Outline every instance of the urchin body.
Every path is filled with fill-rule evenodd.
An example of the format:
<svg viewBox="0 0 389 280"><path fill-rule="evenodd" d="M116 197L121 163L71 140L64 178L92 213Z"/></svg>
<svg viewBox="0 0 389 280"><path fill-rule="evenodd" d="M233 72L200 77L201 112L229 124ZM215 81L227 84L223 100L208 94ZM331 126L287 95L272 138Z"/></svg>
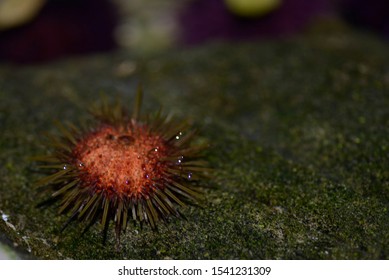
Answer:
<svg viewBox="0 0 389 280"><path fill-rule="evenodd" d="M96 119L92 127L80 130L72 125L66 127L59 123L61 136L52 138L53 151L49 156L37 157L39 161L48 163L43 168L56 169L54 173L40 180L36 185L43 186L50 185L54 187L53 197L60 201L59 213L71 213L68 222L78 220L86 222L88 228L99 220L106 232L111 221L115 223L116 234L118 241L121 233L125 229L129 220L136 222L147 222L154 229L159 219L164 219L171 215L179 216L178 206L184 206L187 200L194 202L201 197L197 181L208 172L206 164L201 158L201 152L205 146L191 144L194 134L187 124L173 121L159 113L152 117L140 118L139 113L141 94L139 90L133 114L129 116L119 104L110 107L106 102L92 112Z"/></svg>
<svg viewBox="0 0 389 280"><path fill-rule="evenodd" d="M101 127L96 131L85 136L74 148L74 163L83 174L81 177L84 185L92 189L93 192L106 192L107 197L114 198L115 196L127 200L132 199L147 198L153 194L157 184L163 184L164 179L169 179L164 177L164 171L168 169L171 163L163 160L170 154L172 147L158 135L154 135L141 126L119 128L105 125Z"/></svg>

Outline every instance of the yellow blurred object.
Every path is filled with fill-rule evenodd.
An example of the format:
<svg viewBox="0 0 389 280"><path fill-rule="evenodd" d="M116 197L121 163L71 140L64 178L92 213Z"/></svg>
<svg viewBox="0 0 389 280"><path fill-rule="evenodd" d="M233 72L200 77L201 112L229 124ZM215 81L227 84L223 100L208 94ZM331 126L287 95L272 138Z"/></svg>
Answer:
<svg viewBox="0 0 389 280"><path fill-rule="evenodd" d="M250 17L261 16L270 12L275 9L279 7L283 0L224 0L226 5L231 12L237 15L246 17Z"/></svg>
<svg viewBox="0 0 389 280"><path fill-rule="evenodd" d="M46 0L0 0L0 30L6 29L21 25L31 20L36 16L43 6Z"/></svg>

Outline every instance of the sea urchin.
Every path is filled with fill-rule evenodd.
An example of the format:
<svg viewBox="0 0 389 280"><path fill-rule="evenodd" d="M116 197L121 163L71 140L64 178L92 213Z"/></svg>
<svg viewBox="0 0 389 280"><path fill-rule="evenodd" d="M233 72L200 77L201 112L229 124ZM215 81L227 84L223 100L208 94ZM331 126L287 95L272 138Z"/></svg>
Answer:
<svg viewBox="0 0 389 280"><path fill-rule="evenodd" d="M90 111L95 118L94 125L87 128L77 128L71 124L64 125L57 123L62 135L49 138L53 148L49 155L37 157L37 161L44 163L41 167L52 170L51 174L35 184L41 187L51 185L54 189L50 199L60 200L59 213L69 213L70 216L64 227L74 220L85 222L85 230L98 221L103 225L104 239L110 222L114 221L117 240L120 241L120 235L126 228L128 221L147 223L155 230L158 221L172 215L181 216L177 206L184 206L186 202L195 202L202 196L197 183L208 171L205 161L200 158L205 145L191 145L195 132L184 122L177 122L159 113L141 118L140 111L142 92L139 88L134 108L131 115L118 103L111 107L106 100Z"/></svg>

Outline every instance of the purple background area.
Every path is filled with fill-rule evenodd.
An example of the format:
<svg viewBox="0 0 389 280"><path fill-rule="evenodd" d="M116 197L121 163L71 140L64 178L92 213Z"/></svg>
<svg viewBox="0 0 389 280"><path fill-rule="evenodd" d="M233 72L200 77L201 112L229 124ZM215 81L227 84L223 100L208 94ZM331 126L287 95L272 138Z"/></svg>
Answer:
<svg viewBox="0 0 389 280"><path fill-rule="evenodd" d="M183 44L197 44L212 39L231 39L235 40L250 39L261 37L278 37L293 34L304 30L309 23L318 16L326 14L330 11L329 0L284 0L279 8L262 17L256 18L244 18L233 15L226 7L223 0L196 0L183 10L179 17L181 29L180 37Z"/></svg>
<svg viewBox="0 0 389 280"><path fill-rule="evenodd" d="M103 0L58 0L54 1L50 0L43 8L39 14L31 23L9 30L0 33L0 60L10 61L20 63L24 63L43 62L69 54L82 54L86 53L111 50L115 47L115 43L113 35L114 28L116 24L116 13L114 7L109 1Z"/></svg>

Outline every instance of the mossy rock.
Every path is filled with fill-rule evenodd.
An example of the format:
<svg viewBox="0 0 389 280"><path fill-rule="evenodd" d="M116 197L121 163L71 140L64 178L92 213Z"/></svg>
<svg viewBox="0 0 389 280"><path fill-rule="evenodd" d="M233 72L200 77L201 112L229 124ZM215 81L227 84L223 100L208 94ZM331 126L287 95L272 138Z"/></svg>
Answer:
<svg viewBox="0 0 389 280"><path fill-rule="evenodd" d="M238 44L218 44L141 59L125 53L74 59L43 66L18 67L9 65L0 65L0 212L0 229L2 238L25 253L24 257L49 259L389 259L389 62L388 45L366 35L348 32L304 37L285 41ZM83 225L73 224L61 234L60 227L67 217L57 215L55 206L40 208L36 205L46 197L31 186L42 175L28 157L46 152L43 134L55 131L54 119L79 123L88 118L87 107L103 92L113 98L118 97L130 107L139 81L144 85L144 111L151 112L161 107L181 118L188 118L201 129L200 138L211 143L206 157L215 170L205 189L206 201L202 207L190 206L182 210L187 219L171 219L167 224L160 224L157 233L146 226L129 226L119 248L115 247L114 227L109 228L107 243L102 245L101 227L97 225L81 236Z"/></svg>

